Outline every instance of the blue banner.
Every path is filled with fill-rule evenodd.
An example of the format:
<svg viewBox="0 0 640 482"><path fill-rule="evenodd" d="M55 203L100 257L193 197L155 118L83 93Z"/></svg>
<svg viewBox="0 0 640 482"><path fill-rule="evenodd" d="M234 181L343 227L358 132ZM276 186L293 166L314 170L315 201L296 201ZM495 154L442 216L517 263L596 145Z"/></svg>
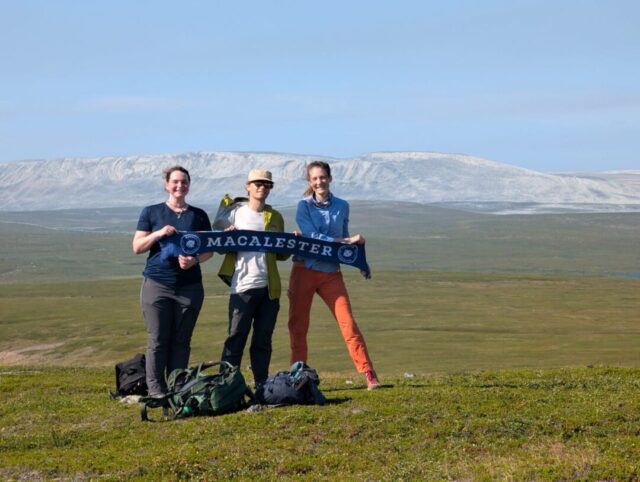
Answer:
<svg viewBox="0 0 640 482"><path fill-rule="evenodd" d="M366 262L365 244L347 244L327 241L280 232L268 232L245 230L231 230L229 231L181 232L160 241L162 258L176 257L181 254L191 256L199 253L212 252L223 253L237 251L249 251L282 253L334 263L338 263L353 266L361 270L368 279L370 275L370 268Z"/></svg>

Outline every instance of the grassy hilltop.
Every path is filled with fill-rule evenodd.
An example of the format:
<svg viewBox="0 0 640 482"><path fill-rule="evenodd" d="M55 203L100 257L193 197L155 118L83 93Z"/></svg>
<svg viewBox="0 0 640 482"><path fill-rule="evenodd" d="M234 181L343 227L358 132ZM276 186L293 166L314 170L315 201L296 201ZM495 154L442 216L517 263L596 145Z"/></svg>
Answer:
<svg viewBox="0 0 640 482"><path fill-rule="evenodd" d="M374 278L364 281L354 269L344 268L354 309L385 388L366 393L327 309L317 299L313 307L309 363L319 371L329 403L326 407L292 407L173 422L140 424L136 408L108 400L107 390L113 388L113 364L143 350L146 337L138 303L143 256L132 255L130 244L139 209L87 210L0 214L0 391L4 399L0 413L0 480L97 479L179 480L183 479L388 480L637 480L640 476L640 350L640 214L564 214L525 216L489 216L414 204L353 203L352 231L364 233ZM206 301L194 335L192 361L218 359L225 333L227 289L215 276L221 257L204 265ZM287 300L285 295L274 339L273 372L288 368ZM293 227L291 208L284 210L289 230ZM288 274L287 262L281 264L284 280Z"/></svg>
<svg viewBox="0 0 640 482"><path fill-rule="evenodd" d="M482 480L637 480L640 472L638 443L640 370L616 368L497 371L478 373L384 378L388 386L372 393L362 389L362 384L347 385L340 378L324 377L321 385L329 405L276 408L258 412L150 423L140 423L137 408L108 400L105 391L111 384L111 371L99 369L0 369L3 396L0 479L8 480Z"/></svg>

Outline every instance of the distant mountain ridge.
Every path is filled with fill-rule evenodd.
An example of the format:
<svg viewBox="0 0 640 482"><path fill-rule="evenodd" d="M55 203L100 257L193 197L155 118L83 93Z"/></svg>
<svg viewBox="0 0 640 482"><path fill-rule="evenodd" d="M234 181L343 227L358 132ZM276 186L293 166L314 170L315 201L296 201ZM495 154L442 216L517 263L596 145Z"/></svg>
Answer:
<svg viewBox="0 0 640 482"><path fill-rule="evenodd" d="M425 152L380 152L344 159L307 155L251 152L196 152L180 154L18 161L3 164L0 174L0 211L25 211L49 209L140 206L162 201L165 197L161 172L167 166L178 164L188 168L193 178L189 201L195 205L215 205L226 192L234 196L244 195L244 182L249 169L266 168L274 173L275 187L269 199L274 205L291 205L299 199L306 186L303 167L312 160L323 160L331 163L333 178L332 191L350 200L384 200L447 204L451 203L468 207L495 204L519 204L549 206L584 206L587 211L640 211L640 170L590 173L543 173L467 155Z"/></svg>

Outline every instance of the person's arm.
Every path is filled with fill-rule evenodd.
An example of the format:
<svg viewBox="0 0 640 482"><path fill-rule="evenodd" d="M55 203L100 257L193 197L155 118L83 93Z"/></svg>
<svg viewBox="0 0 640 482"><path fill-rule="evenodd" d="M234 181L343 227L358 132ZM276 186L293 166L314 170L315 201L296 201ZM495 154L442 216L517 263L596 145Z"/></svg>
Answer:
<svg viewBox="0 0 640 482"><path fill-rule="evenodd" d="M199 256L199 262L204 262L212 258L214 254L214 252L208 252L204 253L200 253Z"/></svg>
<svg viewBox="0 0 640 482"><path fill-rule="evenodd" d="M347 244L365 244L365 239L361 234L357 234L346 238L342 238L339 242L341 242Z"/></svg>
<svg viewBox="0 0 640 482"><path fill-rule="evenodd" d="M190 269L198 264L206 261L212 257L214 253L210 252L198 254L194 256L189 256L179 255L178 258L179 265L181 269L186 270Z"/></svg>
<svg viewBox="0 0 640 482"><path fill-rule="evenodd" d="M174 226L167 225L162 228L153 232L137 230L134 235L132 246L133 252L136 254L142 254L149 251L153 245L165 236L170 236L177 232Z"/></svg>
<svg viewBox="0 0 640 482"><path fill-rule="evenodd" d="M365 239L361 234L357 234L352 236L349 233L349 218L350 208L348 204L347 204L344 211L343 224L342 228L343 238L336 238L336 242L341 242L347 244L365 244Z"/></svg>

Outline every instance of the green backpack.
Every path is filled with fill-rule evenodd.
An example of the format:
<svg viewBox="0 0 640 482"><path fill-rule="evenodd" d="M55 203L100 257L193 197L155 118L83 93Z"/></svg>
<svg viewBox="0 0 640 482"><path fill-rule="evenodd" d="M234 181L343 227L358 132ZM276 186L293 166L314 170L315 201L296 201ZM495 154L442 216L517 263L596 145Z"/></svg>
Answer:
<svg viewBox="0 0 640 482"><path fill-rule="evenodd" d="M148 408L162 408L165 415L171 412L174 419L192 416L205 415L217 415L242 409L248 406L249 402L253 401L254 397L239 369L226 362L205 362L196 366L185 369L176 369L171 372L167 381L168 392L164 397L158 398L146 397L140 400L141 420L149 420L147 413ZM203 372L214 366L220 366L219 373L212 374Z"/></svg>

